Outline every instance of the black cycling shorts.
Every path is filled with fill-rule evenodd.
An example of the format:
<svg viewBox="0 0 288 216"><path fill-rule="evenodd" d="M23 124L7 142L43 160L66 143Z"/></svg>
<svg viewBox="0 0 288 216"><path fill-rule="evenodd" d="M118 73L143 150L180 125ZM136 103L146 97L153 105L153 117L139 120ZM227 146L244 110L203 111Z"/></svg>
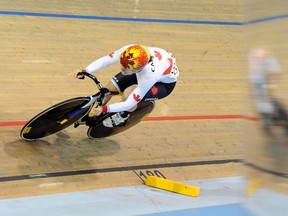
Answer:
<svg viewBox="0 0 288 216"><path fill-rule="evenodd" d="M166 83L158 82L153 85L153 86L146 94L143 98L142 101L155 100L161 99L169 95L173 90L176 85L176 82L170 83ZM123 75L121 72L117 74L112 78L112 81L117 89L118 89L118 91L122 92L127 88L132 85L137 85L137 78L135 74L129 75Z"/></svg>

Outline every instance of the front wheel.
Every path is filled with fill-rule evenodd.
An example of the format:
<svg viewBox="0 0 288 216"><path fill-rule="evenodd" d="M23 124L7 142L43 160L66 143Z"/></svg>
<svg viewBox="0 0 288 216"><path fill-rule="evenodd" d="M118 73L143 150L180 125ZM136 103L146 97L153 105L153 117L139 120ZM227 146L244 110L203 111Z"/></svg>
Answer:
<svg viewBox="0 0 288 216"><path fill-rule="evenodd" d="M26 124L22 129L20 133L21 138L25 140L32 140L41 138L55 133L61 131L80 119L88 113L91 107L92 106L83 106L90 102L91 98L89 97L76 97L78 98L73 98L59 103L43 111L37 115L28 122Z"/></svg>

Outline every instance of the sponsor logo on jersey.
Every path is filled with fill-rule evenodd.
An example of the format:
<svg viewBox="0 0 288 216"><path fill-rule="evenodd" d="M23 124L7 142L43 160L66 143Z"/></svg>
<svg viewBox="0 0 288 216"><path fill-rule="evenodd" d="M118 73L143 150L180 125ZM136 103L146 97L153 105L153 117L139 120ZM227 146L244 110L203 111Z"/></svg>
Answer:
<svg viewBox="0 0 288 216"><path fill-rule="evenodd" d="M155 72L155 69L154 62L151 62L151 71L154 72Z"/></svg>
<svg viewBox="0 0 288 216"><path fill-rule="evenodd" d="M147 98L143 101L153 101L158 100L158 98Z"/></svg>

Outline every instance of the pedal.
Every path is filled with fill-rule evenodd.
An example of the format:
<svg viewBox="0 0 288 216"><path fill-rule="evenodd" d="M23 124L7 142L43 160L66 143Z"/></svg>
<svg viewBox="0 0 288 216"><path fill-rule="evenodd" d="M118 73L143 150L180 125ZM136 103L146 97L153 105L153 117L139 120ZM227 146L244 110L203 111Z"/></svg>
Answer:
<svg viewBox="0 0 288 216"><path fill-rule="evenodd" d="M99 123L102 122L106 117L107 119L107 113L102 114L104 113L100 114L99 116L88 117L86 120L85 124L90 127L94 127L95 126Z"/></svg>
<svg viewBox="0 0 288 216"><path fill-rule="evenodd" d="M88 117L85 123L86 125L90 127L94 127L98 121L97 122L98 118L96 117Z"/></svg>
<svg viewBox="0 0 288 216"><path fill-rule="evenodd" d="M78 121L74 123L74 128L76 128L80 125L86 124L86 122L85 117L83 118Z"/></svg>

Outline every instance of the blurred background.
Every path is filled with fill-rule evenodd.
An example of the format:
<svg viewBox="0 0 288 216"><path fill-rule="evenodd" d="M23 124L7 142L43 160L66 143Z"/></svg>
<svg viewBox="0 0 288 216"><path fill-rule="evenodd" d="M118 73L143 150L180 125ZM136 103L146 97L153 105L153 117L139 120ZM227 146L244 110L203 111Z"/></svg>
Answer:
<svg viewBox="0 0 288 216"><path fill-rule="evenodd" d="M242 199L244 194L244 205L257 215L286 215L287 209L285 203L288 192L288 130L287 61L288 51L287 36L288 0L232 0L228 1L218 0L168 0L164 1L140 0L117 1L109 0L52 0L48 1L24 0L0 0L0 48L0 60L2 68L0 75L1 98L0 115L0 179L1 199L95 189L109 188L144 184L135 173L152 171L148 169L74 176L31 179L32 174L126 167L182 163L187 165L157 168L166 178L181 181L240 176L245 176L245 186L239 185L242 193L233 195ZM148 119L136 127L119 135L100 140L89 140L86 135L86 128L69 128L60 133L32 143L27 143L20 139L19 132L24 123L42 110L58 102L72 97L85 96L95 92L95 85L87 81L73 79L68 76L71 72L82 69L96 59L108 54L122 46L132 43L161 47L174 54L181 74L174 93L164 100L158 101L155 109ZM119 65L113 65L96 75L104 85L119 71ZM53 186L39 189L39 187L48 184ZM165 117L172 119L167 121Z"/></svg>
<svg viewBox="0 0 288 216"><path fill-rule="evenodd" d="M250 93L248 106L248 111L254 113L259 119L259 121L250 121L250 127L247 127L244 134L247 138L245 153L248 168L246 174L251 182L250 189L254 187L263 189L254 194L254 200L248 200L250 207L255 208L260 215L265 215L274 214L273 211L278 215L285 215L286 206L280 204L281 196L273 198L274 192L282 194L287 194L288 190L288 183L287 179L288 167L288 122L287 107L288 103L287 88L287 45L287 21L288 1L261 1L245 1L245 11L247 23L245 36L247 40L247 71ZM262 206L270 207L271 211L265 212ZM267 192L271 192L270 196Z"/></svg>

